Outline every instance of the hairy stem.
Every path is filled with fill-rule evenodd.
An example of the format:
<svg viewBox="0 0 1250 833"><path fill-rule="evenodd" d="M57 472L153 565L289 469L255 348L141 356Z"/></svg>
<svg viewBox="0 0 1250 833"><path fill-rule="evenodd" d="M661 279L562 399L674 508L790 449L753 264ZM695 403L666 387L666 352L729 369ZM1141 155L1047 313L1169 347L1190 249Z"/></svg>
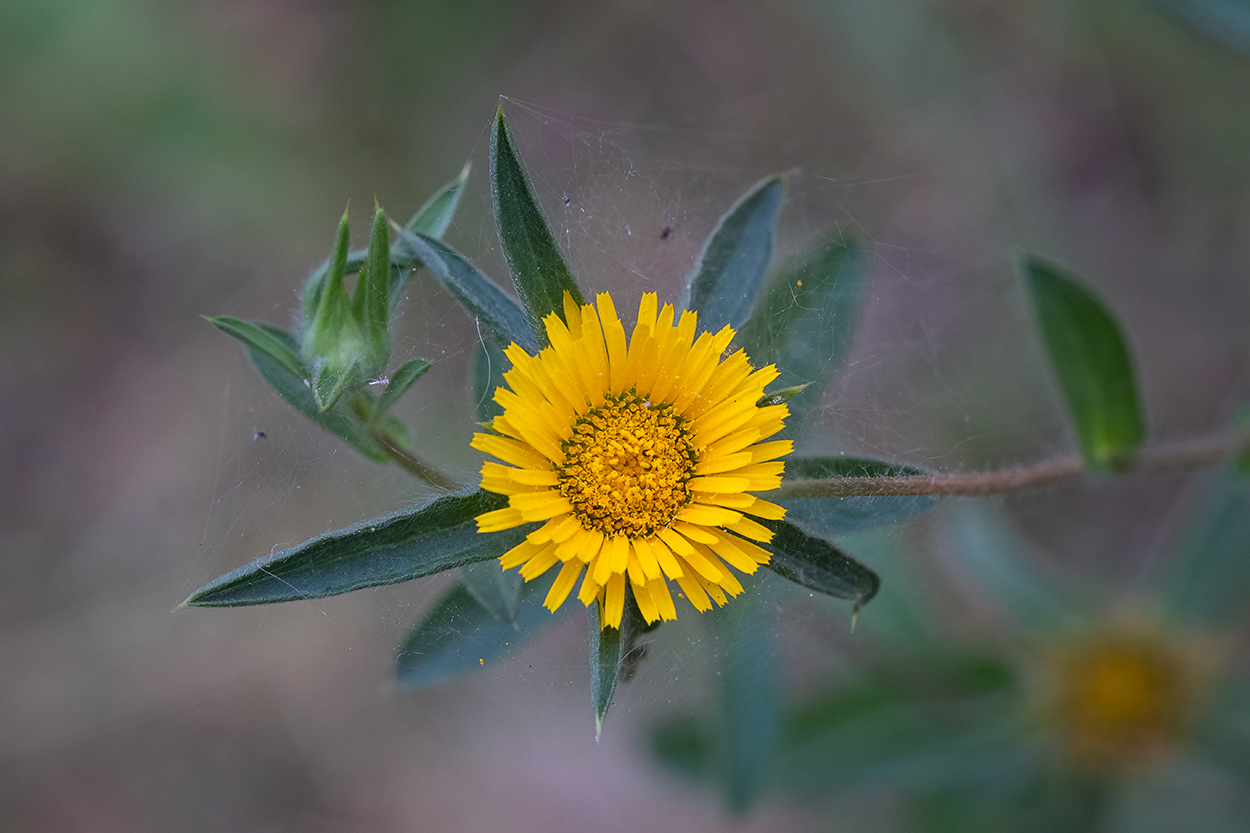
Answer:
<svg viewBox="0 0 1250 833"><path fill-rule="evenodd" d="M1081 456L1072 455L997 471L945 474L834 478L785 481L773 495L781 499L829 497L951 495L973 496L994 494L1038 487L1077 477L1086 471ZM1250 451L1250 435L1208 438L1142 450L1124 460L1120 472L1156 472L1195 469L1214 465L1234 453Z"/></svg>
<svg viewBox="0 0 1250 833"><path fill-rule="evenodd" d="M379 430L371 430L370 436L390 457L394 462L406 471L429 484L442 489L451 490L458 488L457 484L442 473L426 464L406 449L396 443L390 436Z"/></svg>

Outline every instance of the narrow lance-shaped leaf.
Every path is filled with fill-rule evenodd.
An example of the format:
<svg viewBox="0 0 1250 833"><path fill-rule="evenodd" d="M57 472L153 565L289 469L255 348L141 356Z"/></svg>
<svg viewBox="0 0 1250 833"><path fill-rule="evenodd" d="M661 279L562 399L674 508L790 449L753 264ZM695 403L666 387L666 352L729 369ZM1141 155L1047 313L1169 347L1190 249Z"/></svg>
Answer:
<svg viewBox="0 0 1250 833"><path fill-rule="evenodd" d="M591 698L595 721L596 739L600 736L604 719L610 706L618 679L624 654L624 641L621 630L611 627L602 627L600 604L596 601L589 606L589 647L591 678Z"/></svg>
<svg viewBox="0 0 1250 833"><path fill-rule="evenodd" d="M458 176L440 189L417 211L404 227L409 231L417 232L436 238L441 238L450 224L459 205L471 168L471 161L466 161Z"/></svg>
<svg viewBox="0 0 1250 833"><path fill-rule="evenodd" d="M219 316L206 319L220 330L237 339L250 348L267 356L276 362L291 375L301 378L305 376L306 370L294 347L294 340L284 331L279 331L288 338L282 338L276 335L269 329L261 325L226 316Z"/></svg>
<svg viewBox="0 0 1250 833"><path fill-rule="evenodd" d="M785 498L777 501L787 509L787 520L816 535L839 535L866 530L895 523L934 507L941 498L935 495L907 496L874 495L866 496L814 498ZM801 486L804 480L818 480L844 478L888 477L928 474L925 470L916 467L857 457L797 457L793 455L786 459L784 481L787 486Z"/></svg>
<svg viewBox="0 0 1250 833"><path fill-rule="evenodd" d="M374 410L375 416L384 414L390 410L415 382L419 378L431 367L431 363L423 358L416 358L402 364L391 378L382 394L375 403Z"/></svg>
<svg viewBox="0 0 1250 833"><path fill-rule="evenodd" d="M1087 467L1095 471L1112 472L1123 466L1145 436L1145 425L1139 402L1129 348L1113 315L1078 278L1055 265L1030 254L1023 261L1024 278L1031 295L1046 348L1074 422Z"/></svg>
<svg viewBox="0 0 1250 833"><path fill-rule="evenodd" d="M740 330L752 310L771 257L775 229L786 190L786 178L779 174L765 178L754 186L723 216L705 244L696 266L688 278L683 303L684 308L698 311L700 326L714 333L727 324Z"/></svg>
<svg viewBox="0 0 1250 833"><path fill-rule="evenodd" d="M400 229L397 234L407 249L423 262L438 282L451 293L470 315L478 319L481 325L499 338L505 344L515 342L531 353L538 352L538 344L521 308L462 256L441 242L425 235Z"/></svg>
<svg viewBox="0 0 1250 833"><path fill-rule="evenodd" d="M564 259L539 206L507 125L501 105L491 134L490 151L491 191L499 239L518 295L528 314L530 324L539 343L546 345L546 332L541 320L554 311L563 318L563 293L568 292L579 305L586 302Z"/></svg>
<svg viewBox="0 0 1250 833"><path fill-rule="evenodd" d="M773 555L766 566L783 577L804 587L839 598L853 600L857 611L875 596L880 586L880 580L876 573L827 541L807 534L790 522L769 520L762 523L775 533L768 545Z"/></svg>
<svg viewBox="0 0 1250 833"><path fill-rule="evenodd" d="M810 384L811 388L790 406L789 427L798 424L819 404L822 392L845 365L859 319L868 262L862 249L854 239L839 237L822 243L776 276L762 295L738 340L756 366L775 364L780 372L779 383L787 385Z"/></svg>
<svg viewBox="0 0 1250 833"><path fill-rule="evenodd" d="M627 589L624 609L620 628L602 627L600 606L597 601L591 604L589 610L591 685L592 706L596 727L596 739L600 735L605 717L611 704L617 683L623 678L629 679L640 655L637 645L638 638L654 626L649 627L643 618L631 591Z"/></svg>
<svg viewBox="0 0 1250 833"><path fill-rule="evenodd" d="M183 606L214 607L254 605L331 596L366 587L404 582L499 556L520 542L536 525L530 524L500 533L478 534L475 519L477 515L506 506L507 497L479 490L443 496L419 508L376 518L321 536L239 568L203 586L184 601Z"/></svg>
<svg viewBox="0 0 1250 833"><path fill-rule="evenodd" d="M720 694L721 778L731 809L739 813L745 812L757 797L766 775L778 741L782 716L782 696L774 640L775 626L762 599L758 595L738 599L713 614L719 649L717 657L717 682Z"/></svg>
<svg viewBox="0 0 1250 833"><path fill-rule="evenodd" d="M336 284L341 287L344 276L359 270L359 265L349 272L348 267L350 240L348 213L346 208L337 228L335 248L327 262L310 277L305 286L302 302L303 306L304 336L304 352L307 357L312 346L309 340L315 336L314 322L325 313L321 312L325 300L324 296L327 285Z"/></svg>
<svg viewBox="0 0 1250 833"><path fill-rule="evenodd" d="M390 339L388 329L390 270L390 245L387 218L382 209L375 202L375 212L371 232L368 260L356 288L353 306L366 347L365 374L371 377L383 373L390 358Z"/></svg>
<svg viewBox="0 0 1250 833"><path fill-rule="evenodd" d="M488 609L462 584L457 584L440 598L434 607L406 637L396 657L397 683L404 688L417 688L436 684L458 675L475 671L517 650L544 628L558 621L566 608L555 614L543 607L542 602L554 578L552 573L525 584L518 609L511 619L505 619ZM498 568L498 563L485 562L477 566Z"/></svg>
<svg viewBox="0 0 1250 833"><path fill-rule="evenodd" d="M440 240L449 226L460 203L471 168L471 161L466 161L459 175L436 192L413 216L404 227L407 231L418 232ZM419 259L405 255L406 249L397 243L392 249L391 279L389 296L390 308L394 309L410 275L423 265Z"/></svg>

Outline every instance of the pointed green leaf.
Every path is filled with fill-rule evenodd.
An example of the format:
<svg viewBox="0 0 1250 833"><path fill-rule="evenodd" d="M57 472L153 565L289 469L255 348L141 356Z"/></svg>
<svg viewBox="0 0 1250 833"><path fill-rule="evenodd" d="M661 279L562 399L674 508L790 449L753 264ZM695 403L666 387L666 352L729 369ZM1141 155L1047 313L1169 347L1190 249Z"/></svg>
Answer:
<svg viewBox="0 0 1250 833"><path fill-rule="evenodd" d="M206 319L219 329L242 342L250 348L271 358L290 374L300 378L304 377L306 370L293 345L295 341L285 331L281 331L287 338L280 338L261 325L226 316L220 316Z"/></svg>
<svg viewBox="0 0 1250 833"><path fill-rule="evenodd" d="M853 600L857 611L875 596L880 586L880 580L875 572L823 539L809 535L793 524L786 521L763 521L764 525L773 531L774 535L768 546L774 555L766 566L783 577L804 587L839 598Z"/></svg>
<svg viewBox="0 0 1250 833"><path fill-rule="evenodd" d="M474 376L472 388L474 398L476 418L479 423L488 423L503 412L502 408L494 399L495 390L504 384L503 374L508 368L510 364L494 338L484 338L480 345L474 368Z"/></svg>
<svg viewBox="0 0 1250 833"><path fill-rule="evenodd" d="M1121 467L1145 437L1145 425L1139 402L1129 348L1113 315L1080 279L1056 265L1029 254L1023 260L1022 269L1048 353L1070 411L1087 466L1093 471L1112 472Z"/></svg>
<svg viewBox="0 0 1250 833"><path fill-rule="evenodd" d="M602 726L610 705L620 673L625 652L625 640L620 629L601 626L601 614L599 602L595 601L589 607L589 622L591 682L591 697L596 729L596 739L601 734Z"/></svg>
<svg viewBox="0 0 1250 833"><path fill-rule="evenodd" d="M779 383L787 385L815 383L796 403L790 405L791 417L787 422L790 427L803 420L819 404L823 390L845 366L859 319L868 268L867 256L855 240L841 237L821 244L774 277L743 329L739 342L757 367L774 363L781 372Z"/></svg>
<svg viewBox="0 0 1250 833"><path fill-rule="evenodd" d="M471 161L466 161L459 175L444 186L427 201L408 222L405 227L408 231L421 233L434 238L441 238L450 224L459 205L471 168Z"/></svg>
<svg viewBox="0 0 1250 833"><path fill-rule="evenodd" d="M276 392L292 407L330 433L346 441L368 458L378 462L386 462L389 458L368 435L367 428L340 403L323 412L315 401L309 382L302 377L294 374L265 353L252 349L248 353L261 375ZM271 332L289 336L276 328L272 328ZM294 349L293 338L289 345Z"/></svg>
<svg viewBox="0 0 1250 833"><path fill-rule="evenodd" d="M407 250L423 262L439 283L451 293L470 315L478 319L483 328L498 337L502 343L517 343L532 354L538 352L538 345L521 308L462 256L441 242L420 233L399 230L399 238Z"/></svg>
<svg viewBox="0 0 1250 833"><path fill-rule="evenodd" d="M875 496L784 499L777 501L787 509L786 519L817 535L842 535L895 523L932 508L941 499L938 495L916 496ZM884 477L927 474L924 470L915 467L856 457L790 457L785 460L785 483L800 483L806 479L827 479L847 477Z"/></svg>
<svg viewBox="0 0 1250 833"><path fill-rule="evenodd" d="M547 338L542 319L554 311L563 319L563 293L568 292L580 306L585 300L563 257L538 204L509 130L500 106L491 135L490 150L491 191L499 239L518 295L526 311L538 344L546 346Z"/></svg>
<svg viewBox="0 0 1250 833"><path fill-rule="evenodd" d="M458 584L448 591L405 639L396 658L397 684L405 688L419 688L437 684L459 675L472 672L519 649L544 628L557 622L572 608L565 606L553 614L541 604L554 578L555 571L547 575L524 584L519 607L513 621L505 620L483 606L464 585Z"/></svg>
<svg viewBox="0 0 1250 833"><path fill-rule="evenodd" d="M516 622L523 585L528 587L534 583L525 583L517 570L504 571L499 563L493 561L470 565L461 569L460 574L461 582L478 603L494 615L508 622Z"/></svg>
<svg viewBox="0 0 1250 833"><path fill-rule="evenodd" d="M385 369L390 357L389 314L390 258L390 246L387 216L376 203L367 263L356 288L356 295L353 299L359 325L366 347L366 355L363 359L363 371L366 376L372 377L381 374Z"/></svg>
<svg viewBox="0 0 1250 833"><path fill-rule="evenodd" d="M303 311L305 346L310 335L308 331L313 326L312 322L319 317L324 301L325 287L335 283L341 285L344 275L358 272L359 266L352 270L348 270L350 238L348 218L348 212L346 208L338 225L335 247L329 259L311 275L305 285L302 303Z"/></svg>
<svg viewBox="0 0 1250 833"><path fill-rule="evenodd" d="M379 396L374 408L375 415L387 413L413 384L419 378L431 367L431 363L423 358L414 358L400 366L390 380L381 396Z"/></svg>
<svg viewBox="0 0 1250 833"><path fill-rule="evenodd" d="M776 174L765 178L755 185L723 216L705 244L696 266L689 276L682 304L684 308L698 311L700 327L714 333L727 324L740 330L752 310L771 257L775 229L786 190L785 175Z"/></svg>
<svg viewBox="0 0 1250 833"><path fill-rule="evenodd" d="M521 541L536 525L530 524L500 533L480 534L474 519L480 514L507 506L507 497L479 490L446 495L418 508L387 515L321 536L245 565L203 586L184 601L183 606L216 607L253 605L331 596L366 587L394 584L500 556Z"/></svg>
<svg viewBox="0 0 1250 833"><path fill-rule="evenodd" d="M780 733L782 714L782 693L775 642L776 623L759 595L745 595L713 613L718 649L716 665L720 698L721 778L731 810L744 813L757 798L774 754Z"/></svg>

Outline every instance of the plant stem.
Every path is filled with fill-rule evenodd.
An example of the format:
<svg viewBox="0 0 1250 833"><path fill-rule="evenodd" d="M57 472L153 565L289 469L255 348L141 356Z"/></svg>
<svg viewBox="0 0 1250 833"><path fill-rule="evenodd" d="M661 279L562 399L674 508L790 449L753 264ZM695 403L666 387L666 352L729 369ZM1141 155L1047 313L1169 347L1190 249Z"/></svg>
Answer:
<svg viewBox="0 0 1250 833"><path fill-rule="evenodd" d="M1079 476L1086 471L1082 457L1072 455L997 471L944 474L832 478L784 481L774 495L781 499L833 497L950 495L979 496L1040 487ZM1250 450L1250 434L1201 439L1143 450L1124 460L1118 473L1175 471L1202 468L1216 464L1231 454Z"/></svg>
<svg viewBox="0 0 1250 833"><path fill-rule="evenodd" d="M382 431L372 430L370 436L391 458L398 465L406 471L429 484L438 488L449 490L454 490L459 487L456 483L437 470L427 465L405 448L401 447L390 437Z"/></svg>

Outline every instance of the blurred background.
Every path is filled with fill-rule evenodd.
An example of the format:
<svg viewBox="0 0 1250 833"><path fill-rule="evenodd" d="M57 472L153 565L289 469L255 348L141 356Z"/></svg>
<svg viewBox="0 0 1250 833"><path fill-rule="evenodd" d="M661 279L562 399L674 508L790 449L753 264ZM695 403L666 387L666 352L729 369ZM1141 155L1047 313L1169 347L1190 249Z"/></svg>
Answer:
<svg viewBox="0 0 1250 833"><path fill-rule="evenodd" d="M586 286L676 297L704 237L737 194L770 170L795 171L780 257L830 229L857 236L872 252L872 281L854 351L827 395L812 446L956 470L1019 463L1070 450L1073 442L1010 269L1016 246L1057 258L1084 274L1118 312L1134 343L1154 441L1218 432L1248 393L1250 354L1250 7L1237 0L879 0L875 2L688 0L382 2L9 0L0 6L0 736L0 828L30 831L632 829L857 829L835 795L767 798L744 820L726 816L714 791L690 787L650 761L644 735L656 721L706 698L699 623L680 620L622 690L598 744L590 715L583 626L567 620L513 659L442 687L414 693L390 691L392 648L437 594L438 579L302 605L238 611L174 610L202 582L278 547L424 498L400 472L370 464L294 416L260 381L240 348L198 317L217 313L290 325L304 276L327 255L343 204L353 205L358 244L373 196L401 221L471 159L473 184L447 239L498 278L504 276L484 185L489 124L501 95L542 200ZM1077 582L1129 588L1168 535L1189 477L1160 476L1081 484L990 502ZM437 362L403 412L429 460L470 480L468 369L477 337L473 324L424 277L409 291L396 361L420 354ZM794 691L837 672L850 618L845 604L796 609L784 666ZM928 516L873 539L877 557L925 559Z"/></svg>

